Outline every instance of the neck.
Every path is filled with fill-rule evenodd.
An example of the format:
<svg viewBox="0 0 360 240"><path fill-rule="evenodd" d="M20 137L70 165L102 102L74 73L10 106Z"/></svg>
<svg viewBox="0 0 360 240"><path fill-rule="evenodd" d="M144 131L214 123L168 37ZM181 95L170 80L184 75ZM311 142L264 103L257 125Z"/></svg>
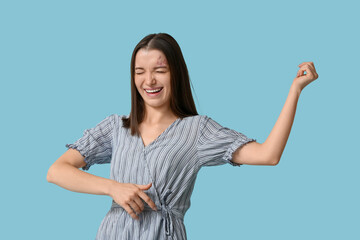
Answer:
<svg viewBox="0 0 360 240"><path fill-rule="evenodd" d="M145 111L145 115L143 121L143 123L150 124L155 124L167 122L171 122L177 119L178 117L174 114L170 108L171 107L164 109L159 109L153 108L146 106Z"/></svg>

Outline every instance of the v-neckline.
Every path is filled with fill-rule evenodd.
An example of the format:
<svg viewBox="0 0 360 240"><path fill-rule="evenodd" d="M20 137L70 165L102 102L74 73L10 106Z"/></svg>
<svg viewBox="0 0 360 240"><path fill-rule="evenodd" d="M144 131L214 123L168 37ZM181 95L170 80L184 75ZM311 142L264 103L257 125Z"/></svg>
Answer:
<svg viewBox="0 0 360 240"><path fill-rule="evenodd" d="M145 145L141 134L139 134L139 138L142 145L143 149L147 149L150 145L152 145L161 137L167 132L169 131L169 129L181 118L178 118L170 124L165 130L152 141L146 145Z"/></svg>

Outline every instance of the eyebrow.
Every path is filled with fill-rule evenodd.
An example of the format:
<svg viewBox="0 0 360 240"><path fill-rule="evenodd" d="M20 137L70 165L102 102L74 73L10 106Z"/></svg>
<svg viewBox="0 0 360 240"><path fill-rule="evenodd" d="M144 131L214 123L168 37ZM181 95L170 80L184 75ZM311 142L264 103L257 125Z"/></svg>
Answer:
<svg viewBox="0 0 360 240"><path fill-rule="evenodd" d="M154 67L154 69L165 68L169 68L166 66L156 66L158 67ZM138 70L144 70L144 68L140 67L135 67L135 71L136 70L140 69Z"/></svg>

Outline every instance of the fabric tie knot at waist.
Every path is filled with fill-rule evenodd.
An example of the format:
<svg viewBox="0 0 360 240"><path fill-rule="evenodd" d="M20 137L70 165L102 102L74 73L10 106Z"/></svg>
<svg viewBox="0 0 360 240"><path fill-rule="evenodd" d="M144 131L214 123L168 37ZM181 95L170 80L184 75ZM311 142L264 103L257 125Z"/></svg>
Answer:
<svg viewBox="0 0 360 240"><path fill-rule="evenodd" d="M180 218L182 221L183 219L183 214L179 211L178 210L169 208L169 207L166 203L166 201L168 197L172 192L169 190L167 190L163 198L160 199L161 205L161 209L162 218L164 222L164 227L166 236L171 237L171 239L173 239L174 227L174 223L175 217Z"/></svg>
<svg viewBox="0 0 360 240"><path fill-rule="evenodd" d="M172 193L169 188L165 193L163 198L160 198L160 204L162 204L158 207L157 205L157 211L154 211L149 205L145 204L144 207L144 211L159 213L161 214L163 223L164 225L165 234L169 239L173 239L174 231L174 222L176 218L183 220L184 216L183 213L178 210L174 208L170 208L166 203L168 196ZM113 200L111 208L123 208Z"/></svg>

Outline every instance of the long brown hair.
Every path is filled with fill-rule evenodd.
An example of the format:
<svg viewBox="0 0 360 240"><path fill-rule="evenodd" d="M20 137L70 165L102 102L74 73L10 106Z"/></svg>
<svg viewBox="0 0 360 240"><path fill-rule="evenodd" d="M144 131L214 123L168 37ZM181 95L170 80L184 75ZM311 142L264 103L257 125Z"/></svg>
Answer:
<svg viewBox="0 0 360 240"><path fill-rule="evenodd" d="M190 79L187 67L182 53L180 47L174 38L170 35L166 33L160 33L156 34L150 34L144 37L136 46L132 54L131 63L131 112L128 118L124 117L122 119L124 128L131 128L131 135L139 134L139 125L143 120L145 112L145 108L144 101L137 90L134 79L135 71L135 57L138 51L143 48L148 50L153 49L159 50L163 52L169 65L171 80L171 88L170 107L174 114L180 118L191 116L198 115L192 95L190 83Z"/></svg>

